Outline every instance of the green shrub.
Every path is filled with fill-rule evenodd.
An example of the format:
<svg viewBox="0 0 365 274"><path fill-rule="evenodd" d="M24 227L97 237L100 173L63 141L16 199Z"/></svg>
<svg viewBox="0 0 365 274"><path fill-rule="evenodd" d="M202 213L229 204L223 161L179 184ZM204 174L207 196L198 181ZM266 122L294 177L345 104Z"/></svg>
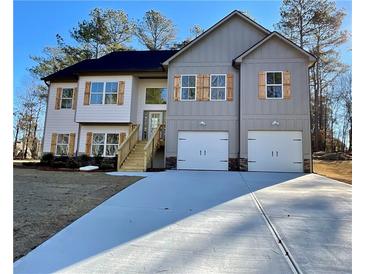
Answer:
<svg viewBox="0 0 365 274"><path fill-rule="evenodd" d="M55 161L51 163L50 166L54 168L65 168L66 166L66 162L60 161Z"/></svg>
<svg viewBox="0 0 365 274"><path fill-rule="evenodd" d="M95 165L100 166L101 165L103 161L103 157L99 155L95 156L94 156L93 160L95 161L93 161Z"/></svg>
<svg viewBox="0 0 365 274"><path fill-rule="evenodd" d="M69 158L66 164L67 167L70 168L74 168L72 169L79 168L80 166L79 162L75 159L73 158Z"/></svg>
<svg viewBox="0 0 365 274"><path fill-rule="evenodd" d="M56 161L67 163L69 161L70 157L68 156L56 156L55 158L55 162Z"/></svg>
<svg viewBox="0 0 365 274"><path fill-rule="evenodd" d="M84 166L89 165L90 161L90 157L89 156L85 154L81 154L81 155L76 158L78 159L76 159L79 165L80 166Z"/></svg>
<svg viewBox="0 0 365 274"><path fill-rule="evenodd" d="M54 161L54 157L53 153L44 153L41 158L41 159L40 163L44 165L49 165Z"/></svg>

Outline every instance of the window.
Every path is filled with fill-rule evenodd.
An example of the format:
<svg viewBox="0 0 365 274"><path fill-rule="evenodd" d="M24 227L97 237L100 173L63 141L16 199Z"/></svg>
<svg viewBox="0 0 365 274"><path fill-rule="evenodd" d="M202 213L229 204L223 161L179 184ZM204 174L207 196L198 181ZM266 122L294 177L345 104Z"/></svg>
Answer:
<svg viewBox="0 0 365 274"><path fill-rule="evenodd" d="M93 133L92 146L92 155L94 156L98 156L111 157L115 156L118 148L119 142L119 134L101 133L95 133L94 135Z"/></svg>
<svg viewBox="0 0 365 274"><path fill-rule="evenodd" d="M63 156L68 154L69 136L69 134L58 134L57 138L56 151L56 156Z"/></svg>
<svg viewBox="0 0 365 274"><path fill-rule="evenodd" d="M105 87L105 104L116 104L117 102L117 97L118 83L116 82L106 82Z"/></svg>
<svg viewBox="0 0 365 274"><path fill-rule="evenodd" d="M185 75L181 76L181 100L196 100L196 76L194 75Z"/></svg>
<svg viewBox="0 0 365 274"><path fill-rule="evenodd" d="M93 82L91 85L91 95L90 104L103 104L103 95L104 83L102 82Z"/></svg>
<svg viewBox="0 0 365 274"><path fill-rule="evenodd" d="M64 88L66 89L62 89L61 102L61 109L68 109L72 108L72 107L73 89L71 88Z"/></svg>
<svg viewBox="0 0 365 274"><path fill-rule="evenodd" d="M167 89L165 88L146 88L146 94L145 103L148 104L166 104L167 98Z"/></svg>
<svg viewBox="0 0 365 274"><path fill-rule="evenodd" d="M211 81L210 86L210 99L214 101L215 100L219 101L222 100L226 100L226 75L224 74L212 74L210 80Z"/></svg>
<svg viewBox="0 0 365 274"><path fill-rule="evenodd" d="M283 91L282 78L282 72L266 72L266 94L267 98L276 99L281 99L283 98L283 94L282 89Z"/></svg>
<svg viewBox="0 0 365 274"><path fill-rule="evenodd" d="M91 93L90 104L116 104L117 102L118 83L116 82L92 82L91 85Z"/></svg>

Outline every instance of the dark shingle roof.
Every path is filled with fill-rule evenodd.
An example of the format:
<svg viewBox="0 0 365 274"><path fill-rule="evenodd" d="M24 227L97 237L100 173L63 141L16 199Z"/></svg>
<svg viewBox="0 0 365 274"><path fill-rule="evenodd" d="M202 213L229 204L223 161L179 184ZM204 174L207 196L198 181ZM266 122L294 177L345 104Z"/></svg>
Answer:
<svg viewBox="0 0 365 274"><path fill-rule="evenodd" d="M90 59L82 61L45 77L41 79L47 81L68 80L77 80L79 73L108 72L137 72L160 71L164 70L161 64L166 60L177 52L176 50L162 50L158 51L119 51L110 53L97 59Z"/></svg>

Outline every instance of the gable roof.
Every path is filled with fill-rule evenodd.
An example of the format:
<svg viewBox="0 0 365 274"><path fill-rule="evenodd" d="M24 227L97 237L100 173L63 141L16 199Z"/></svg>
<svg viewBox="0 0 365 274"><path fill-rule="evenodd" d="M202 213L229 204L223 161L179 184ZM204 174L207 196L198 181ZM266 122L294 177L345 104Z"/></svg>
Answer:
<svg viewBox="0 0 365 274"><path fill-rule="evenodd" d="M164 66L167 66L169 62L178 56L183 52L205 37L208 35L224 23L234 16L237 15L241 18L267 34L268 34L272 33L267 29L239 11L235 10L229 14L201 34L181 48L181 49L169 58L164 62L163 63Z"/></svg>
<svg viewBox="0 0 365 274"><path fill-rule="evenodd" d="M233 64L237 63L241 63L244 58L265 43L274 37L278 38L285 43L292 47L293 47L308 57L310 61L310 66L311 66L315 63L316 59L314 55L307 51L302 48L276 31L274 31L269 35L265 37L261 40L235 58L233 60Z"/></svg>
<svg viewBox="0 0 365 274"><path fill-rule="evenodd" d="M176 50L161 50L159 51L118 51L110 53L97 59L88 59L80 62L42 78L42 80L47 81L73 80L77 81L79 73L106 72L144 72L165 71L161 63L177 52Z"/></svg>

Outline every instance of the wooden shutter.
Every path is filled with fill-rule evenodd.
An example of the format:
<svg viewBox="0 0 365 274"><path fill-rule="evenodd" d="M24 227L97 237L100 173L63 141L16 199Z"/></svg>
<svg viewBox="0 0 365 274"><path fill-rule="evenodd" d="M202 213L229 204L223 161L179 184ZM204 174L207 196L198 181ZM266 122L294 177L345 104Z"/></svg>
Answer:
<svg viewBox="0 0 365 274"><path fill-rule="evenodd" d="M74 156L75 140L75 133L70 133L69 136L69 149L68 153L70 157L73 157Z"/></svg>
<svg viewBox="0 0 365 274"><path fill-rule="evenodd" d="M197 80L196 93L197 91L196 97L197 101L202 101L203 99L203 78L204 76L200 74L200 75L197 76Z"/></svg>
<svg viewBox="0 0 365 274"><path fill-rule="evenodd" d="M62 88L57 88L56 92L55 107L56 110L60 109L61 101L62 92Z"/></svg>
<svg viewBox="0 0 365 274"><path fill-rule="evenodd" d="M83 104L85 105L89 105L90 97L90 92L91 82L86 82L85 84L84 99Z"/></svg>
<svg viewBox="0 0 365 274"><path fill-rule="evenodd" d="M123 81L119 81L119 85L117 99L117 103L118 105L122 105L124 104L124 100L125 86L125 82Z"/></svg>
<svg viewBox="0 0 365 274"><path fill-rule="evenodd" d="M261 99L266 99L266 73L264 71L260 71L259 73L258 90L259 88L258 94L258 98Z"/></svg>
<svg viewBox="0 0 365 274"><path fill-rule="evenodd" d="M234 74L231 73L227 74L227 101L233 101L233 75Z"/></svg>
<svg viewBox="0 0 365 274"><path fill-rule="evenodd" d="M119 135L119 145L121 145L124 141L126 138L126 133L125 132L121 132Z"/></svg>
<svg viewBox="0 0 365 274"><path fill-rule="evenodd" d="M52 133L51 142L50 152L53 154L55 154L56 150L57 137L57 133Z"/></svg>
<svg viewBox="0 0 365 274"><path fill-rule="evenodd" d="M86 155L90 156L91 152L92 135L92 132L87 132L86 138L85 153Z"/></svg>
<svg viewBox="0 0 365 274"><path fill-rule="evenodd" d="M290 99L291 97L291 76L289 71L284 71L283 74L283 98L286 99Z"/></svg>
<svg viewBox="0 0 365 274"><path fill-rule="evenodd" d="M203 76L203 96L202 100L204 101L208 101L210 98L210 75L208 74L204 75Z"/></svg>
<svg viewBox="0 0 365 274"><path fill-rule="evenodd" d="M174 101L179 101L180 99L180 75L175 75L174 78L174 95L173 97Z"/></svg>
<svg viewBox="0 0 365 274"><path fill-rule="evenodd" d="M74 110L76 109L77 101L77 88L73 88L73 94L72 105L72 109Z"/></svg>

